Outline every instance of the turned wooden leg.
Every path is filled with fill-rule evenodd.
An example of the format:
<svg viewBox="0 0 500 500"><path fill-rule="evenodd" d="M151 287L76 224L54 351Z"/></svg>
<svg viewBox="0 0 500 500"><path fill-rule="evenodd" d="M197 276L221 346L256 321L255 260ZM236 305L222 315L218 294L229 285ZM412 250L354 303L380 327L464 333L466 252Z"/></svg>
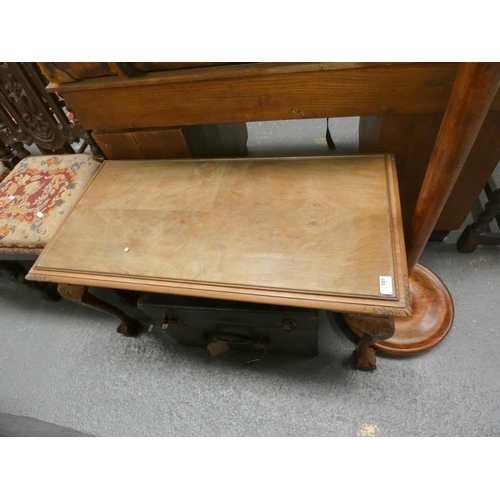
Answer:
<svg viewBox="0 0 500 500"><path fill-rule="evenodd" d="M466 227L457 242L457 248L460 253L468 253L473 252L478 245L488 241L482 238L483 234L487 231L490 223L497 217L500 212L500 189L497 189L488 196L488 202L485 204L484 209L477 217L476 221L472 224ZM498 238L491 242L498 245Z"/></svg>
<svg viewBox="0 0 500 500"><path fill-rule="evenodd" d="M5 166L11 170L15 167L15 165L19 160L16 155L13 149L8 146L3 144L0 141L0 159L4 164Z"/></svg>
<svg viewBox="0 0 500 500"><path fill-rule="evenodd" d="M90 294L87 287L79 285L59 284L57 289L60 295L66 299L106 313L114 316L119 319L120 322L117 328L117 332L127 336L132 336L137 333L138 323L136 320L131 318L118 308Z"/></svg>
<svg viewBox="0 0 500 500"><path fill-rule="evenodd" d="M32 154L26 148L22 142L15 142L12 147L13 151L14 149L17 154L17 157L21 160L22 160L30 156Z"/></svg>
<svg viewBox="0 0 500 500"><path fill-rule="evenodd" d="M95 141L92 136L89 135L88 144L89 146L94 159L101 162L105 160L107 158L106 157L103 152L99 146Z"/></svg>
<svg viewBox="0 0 500 500"><path fill-rule="evenodd" d="M371 346L376 343L387 340L393 336L395 331L395 321L393 316L377 316L357 314L349 314L349 323L353 326L364 332L359 342L356 354L356 367L361 370L368 371L376 370L376 364L375 349Z"/></svg>

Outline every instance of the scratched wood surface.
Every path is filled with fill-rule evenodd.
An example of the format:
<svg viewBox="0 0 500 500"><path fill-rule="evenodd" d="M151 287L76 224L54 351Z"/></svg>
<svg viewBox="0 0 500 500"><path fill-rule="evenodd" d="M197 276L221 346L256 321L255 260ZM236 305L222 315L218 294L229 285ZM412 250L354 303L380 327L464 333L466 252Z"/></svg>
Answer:
<svg viewBox="0 0 500 500"><path fill-rule="evenodd" d="M405 296L405 264L395 171L389 155L374 156L268 159L138 161L106 161L78 204L35 264L29 277L78 284L113 286L151 291L162 291L214 297L233 295L234 299L312 306L314 301L335 310L362 310L367 305L393 308L408 311ZM392 276L396 288L391 296L381 296L379 276Z"/></svg>

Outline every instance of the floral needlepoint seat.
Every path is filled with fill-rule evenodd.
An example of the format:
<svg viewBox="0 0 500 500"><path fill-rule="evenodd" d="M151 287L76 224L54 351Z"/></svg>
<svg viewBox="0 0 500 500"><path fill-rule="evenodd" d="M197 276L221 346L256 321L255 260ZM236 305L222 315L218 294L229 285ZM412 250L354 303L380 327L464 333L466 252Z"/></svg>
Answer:
<svg viewBox="0 0 500 500"><path fill-rule="evenodd" d="M101 164L87 154L32 156L24 159L9 173L2 179L2 169L0 165L0 254L37 253L47 244L69 210L78 200L86 186Z"/></svg>

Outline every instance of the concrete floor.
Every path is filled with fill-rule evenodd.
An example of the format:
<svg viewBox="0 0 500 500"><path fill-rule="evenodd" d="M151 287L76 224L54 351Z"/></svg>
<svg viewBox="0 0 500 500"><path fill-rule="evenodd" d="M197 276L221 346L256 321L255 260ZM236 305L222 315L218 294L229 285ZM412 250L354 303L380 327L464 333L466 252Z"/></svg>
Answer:
<svg viewBox="0 0 500 500"><path fill-rule="evenodd" d="M64 301L54 303L41 301L36 292L0 277L0 413L29 417L94 436L500 436L500 380L496 364L500 347L499 297L500 253L498 247L481 247L471 254L458 254L454 243L459 235L458 230L441 243L429 243L420 261L437 273L448 287L455 303L455 320L451 331L442 343L427 353L405 358L378 355L378 370L372 373L352 370L351 361L355 343L334 313L320 313L319 355L312 359L288 356L266 355L257 363L247 365L246 361L256 356L234 352L212 359L206 350L178 346L156 326L149 332L150 321L140 311L131 307L125 308L142 321L144 334L136 339L123 337L115 332L115 320L101 313ZM302 122L249 124L251 154L324 154L328 152L324 139L325 120L311 120ZM339 152L357 152L357 118L331 122L331 130ZM117 300L111 293L101 292L107 297Z"/></svg>

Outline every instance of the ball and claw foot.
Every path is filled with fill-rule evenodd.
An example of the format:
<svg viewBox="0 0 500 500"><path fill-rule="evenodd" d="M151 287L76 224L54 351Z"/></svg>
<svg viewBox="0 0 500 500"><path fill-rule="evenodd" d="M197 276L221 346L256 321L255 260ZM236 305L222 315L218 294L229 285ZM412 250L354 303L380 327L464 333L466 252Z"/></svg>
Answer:
<svg viewBox="0 0 500 500"><path fill-rule="evenodd" d="M355 351L355 355L356 367L358 370L367 371L373 371L377 369L376 360L375 349L371 347L367 347L366 349L360 350L359 348Z"/></svg>
<svg viewBox="0 0 500 500"><path fill-rule="evenodd" d="M130 317L118 308L93 295L88 291L88 287L80 285L63 284L59 284L57 289L59 294L64 298L70 301L75 302L99 311L106 313L115 317L120 321L116 331L126 336L132 337L137 335L139 331L140 323L136 320Z"/></svg>
<svg viewBox="0 0 500 500"><path fill-rule="evenodd" d="M375 350L372 346L377 343L389 339L394 335L395 329L395 322L394 317L388 316L375 316L359 314L347 314L348 324L359 329L364 333L359 341L357 349L355 353L355 365L357 369L365 371L373 371L377 369Z"/></svg>

